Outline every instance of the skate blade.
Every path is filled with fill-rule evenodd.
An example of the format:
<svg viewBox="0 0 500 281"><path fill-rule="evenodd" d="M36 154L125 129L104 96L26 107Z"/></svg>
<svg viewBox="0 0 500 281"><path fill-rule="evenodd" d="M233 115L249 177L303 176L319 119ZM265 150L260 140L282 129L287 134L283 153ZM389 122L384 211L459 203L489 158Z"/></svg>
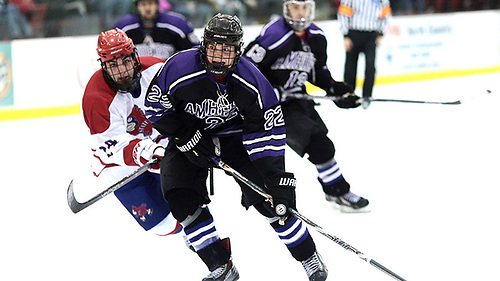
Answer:
<svg viewBox="0 0 500 281"><path fill-rule="evenodd" d="M330 202L333 206L334 209L336 209L340 210L341 213L367 213L371 212L370 205L370 204L362 208L356 209L353 208L348 206L337 204L339 203L334 202Z"/></svg>

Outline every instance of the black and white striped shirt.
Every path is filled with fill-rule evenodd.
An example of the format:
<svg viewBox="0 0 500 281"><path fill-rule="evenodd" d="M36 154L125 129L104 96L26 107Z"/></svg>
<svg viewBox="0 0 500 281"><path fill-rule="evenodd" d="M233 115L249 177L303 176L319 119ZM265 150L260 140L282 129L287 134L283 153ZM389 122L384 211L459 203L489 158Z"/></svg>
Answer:
<svg viewBox="0 0 500 281"><path fill-rule="evenodd" d="M349 30L368 31L375 31L382 34L385 32L388 20L391 14L390 4L389 0L342 0L338 10L338 20L340 25L340 29L343 35L347 35Z"/></svg>

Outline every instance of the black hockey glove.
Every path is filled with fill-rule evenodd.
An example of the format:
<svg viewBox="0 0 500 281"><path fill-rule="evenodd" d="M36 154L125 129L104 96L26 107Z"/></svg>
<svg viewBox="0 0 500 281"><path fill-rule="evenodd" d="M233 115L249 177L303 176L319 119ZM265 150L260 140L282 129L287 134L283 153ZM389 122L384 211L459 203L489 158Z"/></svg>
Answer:
<svg viewBox="0 0 500 281"><path fill-rule="evenodd" d="M204 168L208 168L214 165L210 159L210 157L217 155L215 146L211 138L206 136L203 136L200 130L196 128L190 128L180 137L175 137L174 139L176 146L179 150L185 154L189 161L198 166Z"/></svg>
<svg viewBox="0 0 500 281"><path fill-rule="evenodd" d="M279 176L275 176L267 180L266 185L268 187L270 194L273 198L273 200L275 211L278 216L285 216L288 212L288 208L296 208L296 195L295 197L296 180L293 173L285 173ZM279 209L279 207L282 203L286 208L286 210L282 209Z"/></svg>
<svg viewBox="0 0 500 281"><path fill-rule="evenodd" d="M344 82L339 82L335 81L326 92L327 96L342 96L347 93L352 93L353 91L352 87L350 86Z"/></svg>
<svg viewBox="0 0 500 281"><path fill-rule="evenodd" d="M345 108L343 109L350 108L355 108L361 105L361 98L358 96L352 93L347 93L338 99L334 101L336 105L340 108Z"/></svg>

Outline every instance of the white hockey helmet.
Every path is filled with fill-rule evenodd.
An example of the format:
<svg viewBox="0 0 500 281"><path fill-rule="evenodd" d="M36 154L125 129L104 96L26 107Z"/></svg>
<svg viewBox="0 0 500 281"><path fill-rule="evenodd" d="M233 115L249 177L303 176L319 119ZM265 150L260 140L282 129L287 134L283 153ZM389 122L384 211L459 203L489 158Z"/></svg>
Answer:
<svg viewBox="0 0 500 281"><path fill-rule="evenodd" d="M283 0L283 15L286 21L294 30L298 31L302 31L308 28L313 21L315 17L315 0ZM307 15L304 15L300 17L294 18L291 13L290 9L292 6L290 5L303 5L307 7L309 11Z"/></svg>

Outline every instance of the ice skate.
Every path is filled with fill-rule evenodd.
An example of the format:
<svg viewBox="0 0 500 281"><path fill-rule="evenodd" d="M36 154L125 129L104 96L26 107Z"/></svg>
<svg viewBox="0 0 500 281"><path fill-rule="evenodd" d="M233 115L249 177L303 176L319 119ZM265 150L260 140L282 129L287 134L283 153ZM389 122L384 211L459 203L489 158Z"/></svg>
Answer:
<svg viewBox="0 0 500 281"><path fill-rule="evenodd" d="M362 100L361 105L363 109L367 109L370 105L371 101L369 97L364 98L366 97L362 98Z"/></svg>
<svg viewBox="0 0 500 281"><path fill-rule="evenodd" d="M309 281L322 281L326 280L328 275L328 271L322 260L320 255L316 252L313 255L306 260L301 262L303 266L306 271Z"/></svg>
<svg viewBox="0 0 500 281"><path fill-rule="evenodd" d="M369 201L366 199L355 194L351 192L347 192L347 193L341 196L334 196L326 194L326 200L335 204L335 206L339 208L341 212L346 213L359 213L370 212L369 205Z"/></svg>
<svg viewBox="0 0 500 281"><path fill-rule="evenodd" d="M239 274L237 270L232 261L233 260L229 260L228 263L225 264L217 268L211 272L210 273L207 277L206 277L201 281L234 281L239 280Z"/></svg>

